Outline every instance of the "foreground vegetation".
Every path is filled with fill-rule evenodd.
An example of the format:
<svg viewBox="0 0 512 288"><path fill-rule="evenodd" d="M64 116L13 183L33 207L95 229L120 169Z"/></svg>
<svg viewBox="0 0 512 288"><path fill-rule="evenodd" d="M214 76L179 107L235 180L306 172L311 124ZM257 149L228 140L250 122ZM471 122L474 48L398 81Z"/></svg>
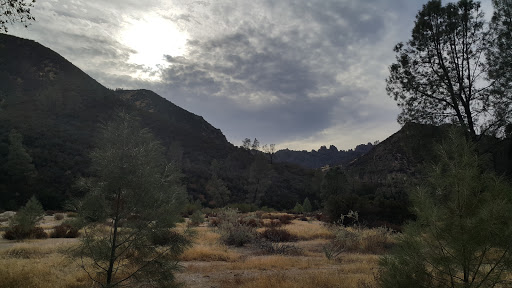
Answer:
<svg viewBox="0 0 512 288"><path fill-rule="evenodd" d="M223 233L217 225L219 218L216 213L208 215L204 222L191 229L196 232L192 246L180 256L181 271L175 274L178 281L184 283L186 287L372 287L374 280L374 275L377 271L379 256L390 248L394 241L394 234L380 229L371 229L355 226L346 228L321 222L312 217L305 217L281 213L259 213L237 214L237 221L253 228L253 238L242 246L227 245L222 241ZM26 240L22 242L0 240L0 267L10 267L0 269L0 287L91 287L93 282L81 267L81 259L72 257L72 253L79 244L79 239L67 239ZM292 237L283 242L267 239L263 236L268 229L279 229L288 233ZM49 232L64 221L68 221L69 217L59 220L54 216L45 216L40 226ZM180 232L189 228L191 221L179 224L174 230ZM268 240L275 248L284 247L294 247L287 250L271 249L264 245ZM338 252L327 257L328 249ZM90 259L84 258L87 263L92 263Z"/></svg>

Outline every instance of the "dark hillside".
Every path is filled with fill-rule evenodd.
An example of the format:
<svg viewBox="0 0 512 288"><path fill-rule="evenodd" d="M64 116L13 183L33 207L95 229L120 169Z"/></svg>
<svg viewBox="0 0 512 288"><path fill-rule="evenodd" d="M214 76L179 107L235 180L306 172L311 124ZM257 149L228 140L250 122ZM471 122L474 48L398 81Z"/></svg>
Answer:
<svg viewBox="0 0 512 288"><path fill-rule="evenodd" d="M214 128L202 118L178 107L152 92L145 90L115 92L103 86L55 52L33 41L0 33L0 163L6 163L9 151L8 135L12 129L16 129L23 137L23 145L33 160L37 173L29 178L31 184L15 187L14 176L8 173L5 165L1 165L0 181L1 201L4 208L12 208L25 202L29 194L36 193L46 208L58 208L63 200L76 193L72 185L79 176L87 175L89 163L88 153L94 145L94 141L99 125L109 120L110 116L118 109L124 109L138 114L145 126L149 127L163 143L166 148L172 144L183 151L183 161L192 175L196 167L204 165L208 166L212 159L226 157L234 148L225 138L219 130Z"/></svg>
<svg viewBox="0 0 512 288"><path fill-rule="evenodd" d="M120 109L136 114L144 127L148 127L167 149L167 161L176 160L182 163L185 183L191 200L211 206L212 192L207 193L206 185L213 175L210 166L215 159L222 168L217 174L231 192L230 202L252 202L284 209L292 208L295 202L302 201L306 197L314 198L308 183L313 171L296 166L285 164L267 165L265 160L256 161L254 153L237 148L228 142L220 130L212 126L202 118L177 106L149 90L121 90L113 91L104 87L68 61L53 51L33 41L0 33L0 209L15 209L24 203L34 193L47 209L60 209L65 200L81 194L73 185L79 177L89 175L89 153L94 146L98 128ZM23 148L32 160L32 164L11 159L9 135L14 128L23 138Z"/></svg>

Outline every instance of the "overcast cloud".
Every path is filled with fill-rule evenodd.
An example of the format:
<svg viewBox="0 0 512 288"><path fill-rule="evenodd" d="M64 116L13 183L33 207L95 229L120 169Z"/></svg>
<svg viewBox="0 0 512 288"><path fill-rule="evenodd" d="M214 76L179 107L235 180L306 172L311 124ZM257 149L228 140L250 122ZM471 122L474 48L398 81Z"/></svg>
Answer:
<svg viewBox="0 0 512 288"><path fill-rule="evenodd" d="M59 53L104 85L110 88L144 88L152 90L176 104L204 118L222 131L233 144L240 145L244 137L257 138L263 143L276 143L278 149L317 149L322 145L334 145L341 149L351 149L357 144L383 140L399 129L396 119L399 110L385 92L386 69L394 60L392 49L395 44L409 39L415 15L426 1L412 0L382 0L252 1L222 0L200 1L132 1L122 0L100 1L38 0L32 10L37 20L27 29L18 26L10 28L10 34L35 40ZM490 0L483 1L484 8L490 12Z"/></svg>

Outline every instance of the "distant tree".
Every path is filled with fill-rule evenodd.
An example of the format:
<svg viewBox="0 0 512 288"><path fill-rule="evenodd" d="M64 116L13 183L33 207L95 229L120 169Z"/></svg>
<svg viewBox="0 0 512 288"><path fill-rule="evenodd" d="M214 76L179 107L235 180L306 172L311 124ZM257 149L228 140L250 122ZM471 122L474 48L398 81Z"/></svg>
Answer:
<svg viewBox="0 0 512 288"><path fill-rule="evenodd" d="M344 198L348 193L349 189L349 184L348 179L344 172L339 167L335 167L328 170L325 174L321 184L320 193L321 199L323 203L324 212L331 221L336 221L343 214L348 212L348 209L356 209L353 207L348 207L348 206Z"/></svg>
<svg viewBox="0 0 512 288"><path fill-rule="evenodd" d="M28 27L30 21L34 21L35 19L32 15L30 9L36 1L34 0L30 1L22 0L0 0L0 32L8 33L7 24L22 23L26 27Z"/></svg>
<svg viewBox="0 0 512 288"><path fill-rule="evenodd" d="M451 287L510 287L512 281L506 275L512 271L512 203L510 193L512 187L496 176L481 170L479 158L475 152L475 148L463 135L452 131L449 136L438 149L438 162L429 169L427 182L412 193L413 210L417 217L416 221L407 225L393 252L381 260L382 270L379 279L382 288L419 287Z"/></svg>
<svg viewBox="0 0 512 288"><path fill-rule="evenodd" d="M215 159L211 161L210 168L210 172L212 175L213 176L218 176L222 169L222 165L221 164L218 160Z"/></svg>
<svg viewBox="0 0 512 288"><path fill-rule="evenodd" d="M229 201L230 195L231 194L229 190L223 181L217 175L213 175L208 182L206 186L206 191L210 197L211 201L210 204L217 207L222 207L226 205Z"/></svg>
<svg viewBox="0 0 512 288"><path fill-rule="evenodd" d="M92 262L82 261L82 266L94 282L102 287L113 287L141 282L148 287L174 287L175 281L173 273L178 267L177 257L189 243L185 236L169 230L174 226L185 203L185 191L180 182L181 174L176 164L165 164L164 149L148 130L140 127L137 119L121 111L113 121L103 126L98 141L98 145L91 155L93 171L97 177L90 179L83 179L79 184L88 191L79 208L79 215L86 226L80 249L81 257L90 257Z"/></svg>
<svg viewBox="0 0 512 288"><path fill-rule="evenodd" d="M249 138L245 138L242 143L242 148L248 150L250 149L251 145L251 140Z"/></svg>
<svg viewBox="0 0 512 288"><path fill-rule="evenodd" d="M44 215L44 211L42 206L40 202L33 195L25 205L21 208L19 210L16 214L12 219L10 223L10 228L17 227L21 233L25 235L29 235L33 228L42 220Z"/></svg>
<svg viewBox="0 0 512 288"><path fill-rule="evenodd" d="M430 0L417 14L411 40L406 43L399 43L395 46L396 62L389 67L390 75L387 79L387 93L398 102L401 112L397 121L402 124L410 121L431 124L439 124L449 122L456 123L465 128L474 139L477 134L484 134L498 129L497 124L500 120L493 117L496 107L490 99L494 81L489 82L484 78L488 69L484 56L488 46L488 32L484 15L480 8L480 3L469 0L463 0L443 6L440 0Z"/></svg>
<svg viewBox="0 0 512 288"><path fill-rule="evenodd" d="M34 164L32 163L32 159L23 146L23 136L14 129L9 132L9 142L7 160L5 164L5 169L8 175L8 185L9 195L6 200L12 200L17 199L18 205L22 205L33 193L31 185L37 173Z"/></svg>
<svg viewBox="0 0 512 288"><path fill-rule="evenodd" d="M312 206L310 200L307 198L305 198L302 205L303 209L303 212L308 213L312 212Z"/></svg>
<svg viewBox="0 0 512 288"><path fill-rule="evenodd" d="M268 144L270 145L265 144L262 148L262 151L268 155L270 160L270 164L273 164L273 160L275 152L275 144Z"/></svg>
<svg viewBox="0 0 512 288"><path fill-rule="evenodd" d="M491 22L491 44L488 50L487 59L489 66L488 77L496 83L493 93L499 97L493 97L493 105L497 108L494 115L497 122L500 126L505 126L512 121L511 117L512 113L512 52L510 48L512 45L512 0L493 0L494 12Z"/></svg>
<svg viewBox="0 0 512 288"><path fill-rule="evenodd" d="M293 210L296 213L303 213L304 211L303 206L299 203L297 202L294 207Z"/></svg>
<svg viewBox="0 0 512 288"><path fill-rule="evenodd" d="M251 146L251 149L254 150L259 150L260 146L260 145L259 141L255 138Z"/></svg>
<svg viewBox="0 0 512 288"><path fill-rule="evenodd" d="M254 160L249 169L249 179L248 188L249 192L248 197L249 202L259 205L262 197L270 186L271 185L272 167L264 157L257 155Z"/></svg>
<svg viewBox="0 0 512 288"><path fill-rule="evenodd" d="M9 174L15 181L22 180L26 180L27 177L32 177L35 173L35 168L32 159L23 146L22 141L23 141L23 137L20 133L13 129L9 135L9 150L7 158L6 167Z"/></svg>

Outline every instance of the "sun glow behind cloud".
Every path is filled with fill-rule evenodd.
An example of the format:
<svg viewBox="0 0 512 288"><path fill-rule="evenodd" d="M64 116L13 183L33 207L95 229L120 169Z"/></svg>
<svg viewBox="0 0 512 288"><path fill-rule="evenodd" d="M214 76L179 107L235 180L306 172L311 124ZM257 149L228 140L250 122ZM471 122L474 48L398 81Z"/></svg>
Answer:
<svg viewBox="0 0 512 288"><path fill-rule="evenodd" d="M177 56L183 56L186 52L186 46L189 36L185 31L181 31L174 23L157 15L154 14L140 19L132 19L126 20L127 24L120 33L120 42L132 49L134 53L130 55L129 62L133 64L143 65L144 69L131 76L137 78L141 78L145 80L159 80L158 70L159 66L163 66L167 63L164 59L164 55Z"/></svg>

